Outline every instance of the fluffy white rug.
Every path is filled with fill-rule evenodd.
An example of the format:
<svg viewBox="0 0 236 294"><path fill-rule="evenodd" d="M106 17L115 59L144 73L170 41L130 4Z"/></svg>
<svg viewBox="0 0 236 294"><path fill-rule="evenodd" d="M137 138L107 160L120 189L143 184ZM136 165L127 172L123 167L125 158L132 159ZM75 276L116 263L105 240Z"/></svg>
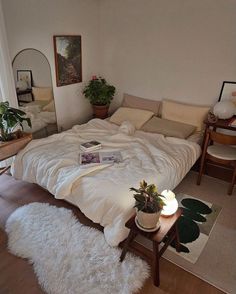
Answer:
<svg viewBox="0 0 236 294"><path fill-rule="evenodd" d="M14 254L21 257L29 259L33 264L35 272L42 287L47 293L56 294L98 294L102 293L113 294L125 294L132 293L141 288L144 281L149 275L149 268L146 262L130 254L127 255L123 263L118 262L121 251L119 248L113 248L108 245L105 240L103 234L99 231L80 224L76 218L70 210L49 205L45 203L33 203L21 207L14 211L8 219L6 225L6 229L9 238L8 245L10 251Z"/></svg>

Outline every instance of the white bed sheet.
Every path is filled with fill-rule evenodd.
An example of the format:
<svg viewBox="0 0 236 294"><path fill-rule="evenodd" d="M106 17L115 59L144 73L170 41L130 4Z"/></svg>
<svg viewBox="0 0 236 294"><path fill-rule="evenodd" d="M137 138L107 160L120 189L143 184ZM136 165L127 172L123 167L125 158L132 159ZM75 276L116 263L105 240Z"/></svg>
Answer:
<svg viewBox="0 0 236 294"><path fill-rule="evenodd" d="M160 193L163 189L174 189L184 177L200 155L200 146L196 143L181 139L166 137L158 134L154 134L136 131L133 135L128 126L126 132L117 126L103 120L95 119L84 125L72 127L72 130L43 139L33 141L22 151L17 156L12 171L13 175L17 178L36 183L47 189L57 198L63 199L79 207L83 213L95 223L100 223L104 228L104 234L107 241L111 246L116 246L127 237L128 231L125 227L125 223L133 213L134 200L129 188L133 186L138 187L140 180L144 179L148 182L156 184ZM80 168L78 161L79 152L79 144L90 139L95 139L102 142L104 150L120 150L123 158L122 164L98 166L87 168Z"/></svg>

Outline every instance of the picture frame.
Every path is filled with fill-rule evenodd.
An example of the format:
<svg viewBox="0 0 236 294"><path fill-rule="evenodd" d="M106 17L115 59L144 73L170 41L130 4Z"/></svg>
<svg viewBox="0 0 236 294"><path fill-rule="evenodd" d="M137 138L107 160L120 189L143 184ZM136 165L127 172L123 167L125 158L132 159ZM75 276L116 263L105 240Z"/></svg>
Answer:
<svg viewBox="0 0 236 294"><path fill-rule="evenodd" d="M53 35L54 51L55 62L56 78L56 83L57 87L78 83L82 82L82 64L81 35Z"/></svg>
<svg viewBox="0 0 236 294"><path fill-rule="evenodd" d="M27 85L27 89L32 89L33 83L32 75L32 71L30 70L17 70L17 81L25 81Z"/></svg>
<svg viewBox="0 0 236 294"><path fill-rule="evenodd" d="M236 100L236 82L230 81L223 81L223 82L220 93L218 101L229 100Z"/></svg>

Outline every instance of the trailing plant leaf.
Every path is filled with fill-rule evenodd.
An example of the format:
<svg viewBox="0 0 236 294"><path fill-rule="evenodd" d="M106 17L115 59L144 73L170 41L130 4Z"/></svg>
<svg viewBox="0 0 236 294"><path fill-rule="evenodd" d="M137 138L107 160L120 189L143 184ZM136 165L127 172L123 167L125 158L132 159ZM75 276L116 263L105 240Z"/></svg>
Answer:
<svg viewBox="0 0 236 294"><path fill-rule="evenodd" d="M16 126L20 126L23 130L23 121L26 121L29 127L31 127L31 122L30 118L25 117L26 113L18 109L10 107L8 102L1 102L0 105L0 140L3 141L7 141L12 139L12 133L13 133Z"/></svg>

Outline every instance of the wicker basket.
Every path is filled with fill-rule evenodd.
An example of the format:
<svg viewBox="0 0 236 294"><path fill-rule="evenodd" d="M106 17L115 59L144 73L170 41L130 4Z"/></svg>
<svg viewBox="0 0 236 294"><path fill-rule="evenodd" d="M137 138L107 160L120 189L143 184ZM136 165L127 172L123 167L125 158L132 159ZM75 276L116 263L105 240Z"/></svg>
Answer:
<svg viewBox="0 0 236 294"><path fill-rule="evenodd" d="M29 143L32 139L32 134L26 133L22 133L22 135L20 138L16 139L6 142L0 142L0 161L3 160L4 160L15 155Z"/></svg>

